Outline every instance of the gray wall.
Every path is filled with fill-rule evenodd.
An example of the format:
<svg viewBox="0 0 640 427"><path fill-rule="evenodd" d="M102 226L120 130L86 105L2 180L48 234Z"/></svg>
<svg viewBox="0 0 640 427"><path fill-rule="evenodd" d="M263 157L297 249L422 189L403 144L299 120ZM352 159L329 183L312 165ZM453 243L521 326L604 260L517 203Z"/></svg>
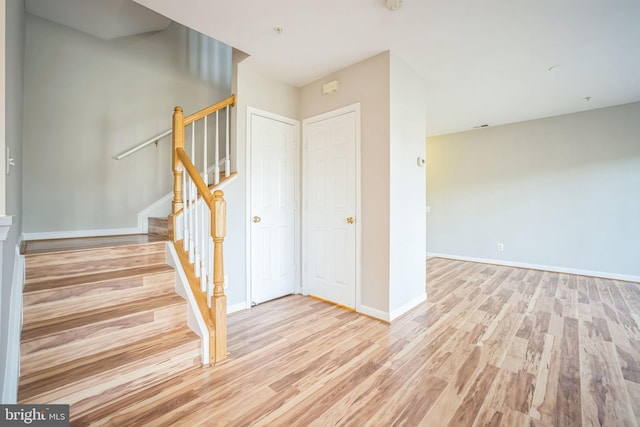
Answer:
<svg viewBox="0 0 640 427"><path fill-rule="evenodd" d="M1 309L0 350L0 384L14 383L17 379L17 366L6 366L8 352L17 352L18 343L11 343L7 341L9 328L19 328L14 319L8 318L11 313L9 309L10 303L16 301L15 296L21 294L21 289L12 290L14 269L15 250L19 242L22 226L22 128L23 106L23 68L24 46L24 0L7 0L6 5L6 41L5 95L6 108L5 121L5 141L6 147L10 148L11 155L15 160L16 166L12 167L10 173L6 178L5 194L6 198L6 214L14 216L13 222L1 253L2 263ZM21 307L13 307L15 313L20 313ZM6 378L5 374L15 374L15 378ZM15 332L14 336L19 338L19 331ZM3 396L3 401L8 402L7 396ZM4 175L4 164L0 169Z"/></svg>
<svg viewBox="0 0 640 427"><path fill-rule="evenodd" d="M427 204L432 210L427 216L428 252L475 258L496 260L585 271L600 272L640 278L640 103L626 105L436 137L427 138ZM504 252L497 252L497 242L504 242Z"/></svg>
<svg viewBox="0 0 640 427"><path fill-rule="evenodd" d="M170 127L173 107L180 104L188 114L231 95L231 48L174 23L165 31L105 41L31 15L26 16L25 91L25 109L29 114L24 123L24 168L30 172L24 176L24 233L131 228L137 226L135 214L171 191L172 185L170 169L170 140L166 137L157 147L151 146L121 161L113 160L113 156Z"/></svg>

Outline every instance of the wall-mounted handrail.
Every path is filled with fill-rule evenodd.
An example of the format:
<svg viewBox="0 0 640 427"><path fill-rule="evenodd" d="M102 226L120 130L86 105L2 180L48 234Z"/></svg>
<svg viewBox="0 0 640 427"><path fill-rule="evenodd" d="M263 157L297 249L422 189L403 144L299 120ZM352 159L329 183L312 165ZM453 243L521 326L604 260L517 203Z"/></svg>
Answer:
<svg viewBox="0 0 640 427"><path fill-rule="evenodd" d="M184 125L186 126L226 107L235 105L235 95L231 95L231 96L217 103L203 109L184 118ZM156 143L161 139L171 134L173 129L171 128L163 132L156 135L115 156L113 159L120 160L154 143ZM227 111L227 136L228 132L228 109ZM229 174L228 166L225 171L227 177ZM228 154L229 149L227 141L226 147Z"/></svg>
<svg viewBox="0 0 640 427"><path fill-rule="evenodd" d="M114 157L116 160L120 160L144 148L153 143L157 143L161 139L166 136L170 135L172 132L172 128L158 134L151 138L125 151Z"/></svg>

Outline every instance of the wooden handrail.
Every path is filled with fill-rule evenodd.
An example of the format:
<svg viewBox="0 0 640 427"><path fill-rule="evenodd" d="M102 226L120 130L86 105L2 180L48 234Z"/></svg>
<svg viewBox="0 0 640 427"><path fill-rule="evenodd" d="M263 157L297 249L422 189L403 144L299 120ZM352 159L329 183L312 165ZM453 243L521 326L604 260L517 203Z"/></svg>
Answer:
<svg viewBox="0 0 640 427"><path fill-rule="evenodd" d="M213 210L213 198L208 187L193 164L183 148L176 149L176 153L178 157L182 163L185 170L186 170L196 186L202 197L205 201L209 209Z"/></svg>
<svg viewBox="0 0 640 427"><path fill-rule="evenodd" d="M184 117L184 126L188 125L194 122L226 107L235 105L235 95L231 95L230 97L217 103L205 108L186 117Z"/></svg>

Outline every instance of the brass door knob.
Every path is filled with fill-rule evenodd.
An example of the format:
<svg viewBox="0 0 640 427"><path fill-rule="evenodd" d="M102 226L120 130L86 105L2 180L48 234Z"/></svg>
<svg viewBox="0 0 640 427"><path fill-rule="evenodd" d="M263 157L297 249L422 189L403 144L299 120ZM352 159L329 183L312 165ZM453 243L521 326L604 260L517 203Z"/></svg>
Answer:
<svg viewBox="0 0 640 427"><path fill-rule="evenodd" d="M261 220L262 219L258 216L254 216L253 218L253 222L255 223L259 223Z"/></svg>
<svg viewBox="0 0 640 427"><path fill-rule="evenodd" d="M355 221L353 217L348 217L346 220L348 224L353 224Z"/></svg>

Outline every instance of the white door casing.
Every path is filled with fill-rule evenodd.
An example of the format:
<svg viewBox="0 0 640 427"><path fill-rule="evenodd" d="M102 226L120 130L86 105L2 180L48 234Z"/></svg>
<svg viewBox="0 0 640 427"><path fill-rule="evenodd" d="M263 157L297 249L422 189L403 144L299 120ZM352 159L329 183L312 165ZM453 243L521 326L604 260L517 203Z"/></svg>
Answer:
<svg viewBox="0 0 640 427"><path fill-rule="evenodd" d="M298 148L299 122L294 120L248 107L247 116L247 136L249 159L249 175L248 180L250 188L248 209L249 217L248 233L249 275L248 303L256 304L296 292L299 287L298 271L299 259L299 153Z"/></svg>
<svg viewBox="0 0 640 427"><path fill-rule="evenodd" d="M359 103L308 119L303 121L303 229L302 233L303 251L303 292L349 307L359 309L360 243L359 163L360 115Z"/></svg>

